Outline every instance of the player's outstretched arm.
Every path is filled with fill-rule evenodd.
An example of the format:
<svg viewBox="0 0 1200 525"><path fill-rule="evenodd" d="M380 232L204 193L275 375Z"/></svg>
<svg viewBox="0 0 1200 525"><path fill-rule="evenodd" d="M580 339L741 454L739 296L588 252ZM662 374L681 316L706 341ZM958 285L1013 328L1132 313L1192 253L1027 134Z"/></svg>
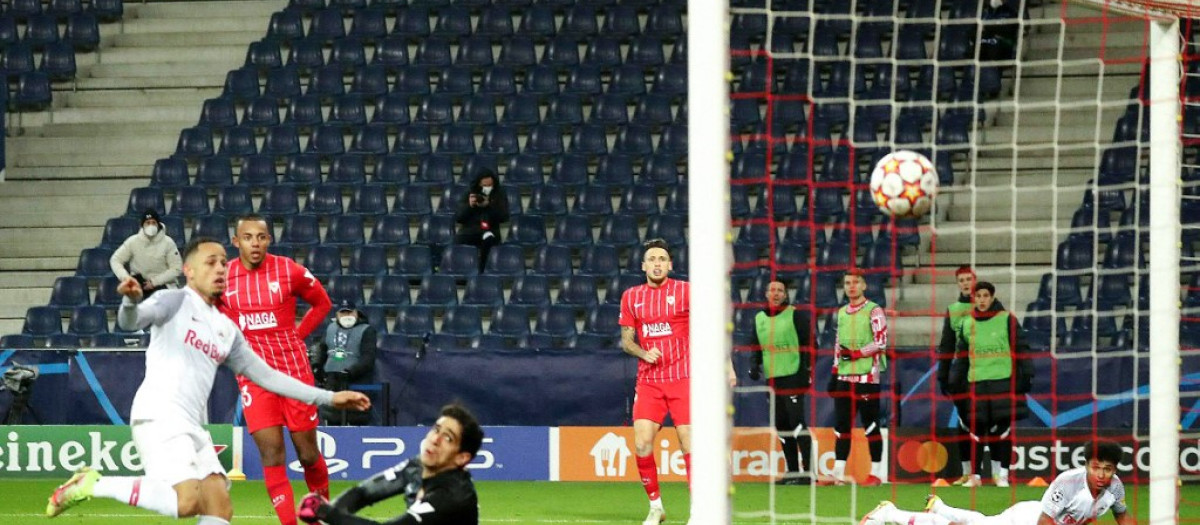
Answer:
<svg viewBox="0 0 1200 525"><path fill-rule="evenodd" d="M124 296L117 315L117 324L123 329L132 331L145 329L153 324L160 324L172 317L179 308L185 296L183 291L175 291L157 294L145 302L141 302L143 295L142 287L131 277L123 281L116 290Z"/></svg>
<svg viewBox="0 0 1200 525"><path fill-rule="evenodd" d="M310 386L298 380L273 369L251 350L243 335L238 330L231 351L225 363L233 372L245 376L263 388L277 394L311 404L330 406L335 406L335 393ZM343 403L351 402L355 397L347 394L340 397ZM368 399L366 406L370 407Z"/></svg>

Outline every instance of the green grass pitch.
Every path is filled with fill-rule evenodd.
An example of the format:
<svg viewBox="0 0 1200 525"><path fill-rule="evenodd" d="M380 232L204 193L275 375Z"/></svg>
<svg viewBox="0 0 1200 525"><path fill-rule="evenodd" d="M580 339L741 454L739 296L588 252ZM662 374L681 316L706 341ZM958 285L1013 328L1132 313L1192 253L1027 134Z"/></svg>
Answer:
<svg viewBox="0 0 1200 525"><path fill-rule="evenodd" d="M631 483L533 482L477 482L480 498L482 523L547 524L590 523L594 524L639 523L645 514L646 500L640 485ZM836 487L774 487L759 483L739 483L734 489L735 524L773 523L766 513L773 498L777 515L774 523L811 523L813 508L821 523L854 523L881 499L892 499L902 508L919 511L930 488L924 485L888 485L876 488ZM60 480L0 480L0 525L22 525L36 523L71 525L159 524L190 523L195 520L173 520L108 500L94 499L50 521L43 517L46 498ZM1024 487L1009 489L984 487L973 490L948 486L937 491L948 504L977 508L986 513L997 513L1016 500L1039 498L1044 489ZM236 525L273 525L278 523L271 511L262 482L234 482L233 495ZM686 488L682 483L665 483L662 490L669 523L687 523L689 503ZM1200 486L1183 486L1180 522L1200 521ZM1148 523L1149 492L1145 486L1129 487L1128 503L1139 523ZM402 511L403 503L397 499L365 510L361 515L377 518L394 517ZM351 487L349 482L334 482L334 494ZM302 483L293 485L298 497L306 492ZM1112 524L1111 517L1104 517L1099 522Z"/></svg>

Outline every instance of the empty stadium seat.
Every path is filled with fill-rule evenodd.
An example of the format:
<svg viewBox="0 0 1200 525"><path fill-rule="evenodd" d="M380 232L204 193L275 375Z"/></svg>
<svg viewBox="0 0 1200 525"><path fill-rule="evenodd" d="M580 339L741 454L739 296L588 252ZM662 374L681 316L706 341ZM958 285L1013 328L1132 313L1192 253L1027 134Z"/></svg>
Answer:
<svg viewBox="0 0 1200 525"><path fill-rule="evenodd" d="M392 328L391 333L403 336L419 338L434 332L434 315L432 309L427 305L413 305L399 309Z"/></svg>
<svg viewBox="0 0 1200 525"><path fill-rule="evenodd" d="M588 308L598 305L599 301L595 280L591 277L579 276L568 276L563 279L554 304Z"/></svg>
<svg viewBox="0 0 1200 525"><path fill-rule="evenodd" d="M465 278L475 275L479 269L479 251L474 245L455 245L447 246L443 251L437 273L459 278Z"/></svg>
<svg viewBox="0 0 1200 525"><path fill-rule="evenodd" d="M498 308L493 315L488 331L489 334L511 337L518 337L530 332L528 307L510 304L507 304Z"/></svg>
<svg viewBox="0 0 1200 525"><path fill-rule="evenodd" d="M335 215L330 219L323 244L352 247L362 245L365 241L364 218L359 215L348 214L344 215Z"/></svg>
<svg viewBox="0 0 1200 525"><path fill-rule="evenodd" d="M489 252L485 273L493 275L508 277L520 276L525 274L525 257L521 247L513 244L502 244L492 248Z"/></svg>
<svg viewBox="0 0 1200 525"><path fill-rule="evenodd" d="M553 305L541 308L537 316L534 329L531 333L551 336L555 338L566 338L576 335L577 331L575 320L575 311L573 307L562 305Z"/></svg>
<svg viewBox="0 0 1200 525"><path fill-rule="evenodd" d="M414 241L417 244L421 244L443 246L452 244L454 239L454 222L452 216L432 216L424 217L420 222L416 238Z"/></svg>
<svg viewBox="0 0 1200 525"><path fill-rule="evenodd" d="M340 248L330 245L317 245L308 251L304 261L304 266L315 275L322 280L327 280L330 276L342 274L342 262Z"/></svg>
<svg viewBox="0 0 1200 525"><path fill-rule="evenodd" d="M448 309L443 317L441 327L441 333L462 337L473 337L482 335L482 324L479 306L460 305L453 308Z"/></svg>
<svg viewBox="0 0 1200 525"><path fill-rule="evenodd" d="M58 308L47 306L35 306L27 309L24 324L22 329L22 333L34 336L42 337L62 332L62 322Z"/></svg>
<svg viewBox="0 0 1200 525"><path fill-rule="evenodd" d="M422 278L414 304L444 307L454 306L458 303L457 288L454 277L449 275L427 275Z"/></svg>
<svg viewBox="0 0 1200 525"><path fill-rule="evenodd" d="M320 243L318 217L311 215L290 215L284 217L282 231L278 239L279 244L292 247L310 247Z"/></svg>
<svg viewBox="0 0 1200 525"><path fill-rule="evenodd" d="M57 277L53 285L48 306L64 310L74 309L75 307L86 306L90 304L88 281L87 277L75 276Z"/></svg>
<svg viewBox="0 0 1200 525"><path fill-rule="evenodd" d="M26 334L7 334L0 337L0 348L7 349L14 349L33 348L36 344L36 340L32 335Z"/></svg>
<svg viewBox="0 0 1200 525"><path fill-rule="evenodd" d="M483 274L471 276L468 280L462 301L464 305L499 307L504 301L502 282L500 276Z"/></svg>
<svg viewBox="0 0 1200 525"><path fill-rule="evenodd" d="M409 278L402 275L385 275L376 275L368 304L375 305L394 310L398 307L410 304Z"/></svg>

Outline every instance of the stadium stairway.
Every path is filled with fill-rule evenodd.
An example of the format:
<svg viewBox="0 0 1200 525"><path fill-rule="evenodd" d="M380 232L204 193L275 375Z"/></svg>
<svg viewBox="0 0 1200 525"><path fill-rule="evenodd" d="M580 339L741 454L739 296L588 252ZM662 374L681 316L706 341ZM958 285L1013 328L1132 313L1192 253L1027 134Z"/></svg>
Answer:
<svg viewBox="0 0 1200 525"><path fill-rule="evenodd" d="M1073 214L1082 200L1088 179L1094 179L1099 156L1129 101L1129 90L1138 84L1144 45L1140 22L1113 22L1102 37L1091 24L1058 24L1060 5L1052 3L1030 9L1030 26L1024 40L1024 57L1019 68L1006 72L1001 97L980 104L987 112L987 120L974 135L978 157L968 160L969 169L957 171L958 185L941 187L936 242L937 286L930 286L931 276L922 273L904 287L895 308L906 312L931 311L939 315L957 296L953 272L960 264L975 264L981 279L997 284L997 297L1011 310L1023 315L1026 306L1036 298L1040 277L1054 267L1055 246L1066 238ZM896 345L936 345L942 320L919 315L896 318ZM1069 18L1097 17L1096 11L1072 3L1067 9ZM918 252L919 264L927 267L931 257L929 237L924 235ZM1059 66L1060 37L1064 60L1095 59L1086 65ZM973 175L976 189L973 196L964 183ZM1103 108L1097 113L1096 102L1098 84ZM1059 182L1052 192L1046 190L1052 176ZM1011 174L1014 161L1018 170L1015 181ZM1098 133L1103 142L1096 144L1092 138ZM1015 133L1019 154L1012 148Z"/></svg>
<svg viewBox="0 0 1200 525"><path fill-rule="evenodd" d="M131 188L147 185L154 160L173 149L180 129L195 124L203 101L221 92L226 72L243 64L248 44L262 36L272 13L286 5L283 1L154 1L127 5L122 22L102 26L101 48L95 52L78 54L78 81L55 84L51 110L8 115L7 161L6 178L0 186L0 208L6 212L0 224L0 333L18 333L27 307L46 303L55 277L72 274L81 250L98 244L106 219L123 214Z"/></svg>

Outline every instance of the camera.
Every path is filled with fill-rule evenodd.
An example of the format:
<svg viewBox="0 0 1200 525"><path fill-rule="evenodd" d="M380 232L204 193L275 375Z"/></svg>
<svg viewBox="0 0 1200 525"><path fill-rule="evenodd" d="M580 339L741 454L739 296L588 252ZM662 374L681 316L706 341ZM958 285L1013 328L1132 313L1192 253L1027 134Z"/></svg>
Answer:
<svg viewBox="0 0 1200 525"><path fill-rule="evenodd" d="M488 205L489 201L488 196L481 193L477 193L473 194L477 205L484 206Z"/></svg>

